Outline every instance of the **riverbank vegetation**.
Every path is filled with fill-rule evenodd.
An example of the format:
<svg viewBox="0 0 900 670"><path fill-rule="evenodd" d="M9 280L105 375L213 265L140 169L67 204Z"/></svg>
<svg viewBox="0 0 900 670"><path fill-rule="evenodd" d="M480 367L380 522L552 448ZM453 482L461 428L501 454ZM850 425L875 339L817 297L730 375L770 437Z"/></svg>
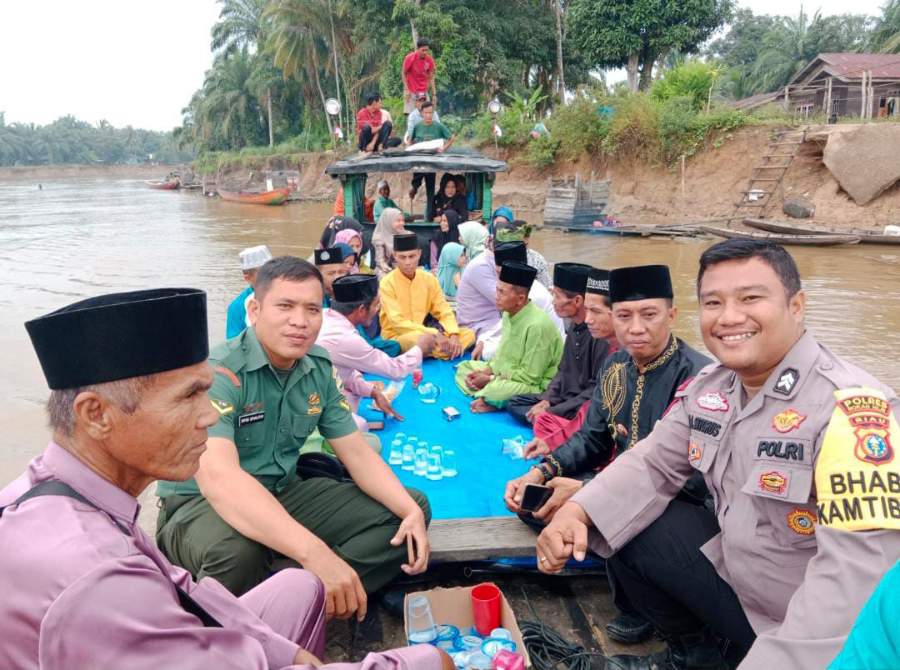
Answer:
<svg viewBox="0 0 900 670"><path fill-rule="evenodd" d="M171 164L192 160L194 153L191 149L179 145L171 132L166 133L132 128L115 128L105 121L93 125L70 116L63 117L45 126L20 123L5 124L4 114L0 111L0 167L19 166L82 164L133 164L156 162Z"/></svg>

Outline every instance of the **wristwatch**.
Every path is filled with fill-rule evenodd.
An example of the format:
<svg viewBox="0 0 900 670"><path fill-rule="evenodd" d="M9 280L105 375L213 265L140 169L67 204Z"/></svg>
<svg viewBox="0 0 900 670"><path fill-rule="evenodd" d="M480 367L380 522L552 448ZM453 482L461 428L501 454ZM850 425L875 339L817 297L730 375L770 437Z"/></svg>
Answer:
<svg viewBox="0 0 900 670"><path fill-rule="evenodd" d="M545 461L540 463L536 466L534 466L541 474L543 479L543 483L545 484L556 476L553 466Z"/></svg>

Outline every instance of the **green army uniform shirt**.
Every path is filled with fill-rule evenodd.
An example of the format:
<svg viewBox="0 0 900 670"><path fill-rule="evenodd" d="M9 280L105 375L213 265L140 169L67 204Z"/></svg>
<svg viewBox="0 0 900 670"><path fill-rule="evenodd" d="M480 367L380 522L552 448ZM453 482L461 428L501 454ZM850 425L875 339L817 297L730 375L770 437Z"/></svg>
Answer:
<svg viewBox="0 0 900 670"><path fill-rule="evenodd" d="M338 387L329 355L324 348L314 345L289 373L274 369L256 337L254 328L248 328L240 336L225 342L211 351L210 361L215 373L210 399L219 416L217 423L209 429L209 436L231 440L236 445L241 467L271 491L278 491L297 479L296 468L300 449L309 435L317 429L325 439L342 438L357 430L348 404ZM195 495L200 492L195 479L182 482L159 482L158 496Z"/></svg>
<svg viewBox="0 0 900 670"><path fill-rule="evenodd" d="M417 143L437 139L442 139L449 140L452 136L451 131L444 125L438 121L434 121L429 126L422 122L416 125L413 131L412 138L413 142Z"/></svg>

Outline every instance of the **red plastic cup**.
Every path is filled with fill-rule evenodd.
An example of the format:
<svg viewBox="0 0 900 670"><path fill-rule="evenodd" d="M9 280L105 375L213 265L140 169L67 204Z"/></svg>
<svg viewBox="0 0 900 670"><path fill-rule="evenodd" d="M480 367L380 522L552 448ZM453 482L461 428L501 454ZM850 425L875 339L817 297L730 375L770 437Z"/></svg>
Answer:
<svg viewBox="0 0 900 670"><path fill-rule="evenodd" d="M421 369L413 371L412 376L413 388L417 388L421 382L423 378L423 373Z"/></svg>
<svg viewBox="0 0 900 670"><path fill-rule="evenodd" d="M479 635L486 636L494 629L500 626L500 609L501 593L498 587L492 583L483 583L474 587L471 592L471 597L475 627Z"/></svg>
<svg viewBox="0 0 900 670"><path fill-rule="evenodd" d="M525 665L524 658L521 654L515 653L505 650L501 650L493 659L493 666L494 670L525 670Z"/></svg>

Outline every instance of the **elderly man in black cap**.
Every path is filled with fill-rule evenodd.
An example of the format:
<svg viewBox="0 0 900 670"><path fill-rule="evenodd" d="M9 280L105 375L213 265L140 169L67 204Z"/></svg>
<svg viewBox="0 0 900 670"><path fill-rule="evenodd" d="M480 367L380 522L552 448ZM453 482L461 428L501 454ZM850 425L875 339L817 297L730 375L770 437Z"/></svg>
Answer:
<svg viewBox="0 0 900 670"><path fill-rule="evenodd" d="M606 338L594 338L586 323L587 312L585 294L590 274L593 269L588 265L577 263L557 263L554 268L553 304L556 315L563 319L568 319L571 325L567 333L559 370L544 393L513 396L507 405L507 411L515 418L524 423L534 426L535 436L544 437L548 428L556 428L554 418L568 422L576 416L583 404L590 401L601 366L609 352L610 346ZM537 421L546 414L551 415L550 425Z"/></svg>
<svg viewBox="0 0 900 670"><path fill-rule="evenodd" d="M501 267L496 290L496 306L503 313L501 341L496 355L489 363L471 360L460 363L456 375L457 386L465 393L476 398L469 407L476 413L491 412L503 408L511 397L525 393L539 393L545 390L556 373L562 353L562 339L549 317L529 300L528 293L538 273L535 269L521 262L507 261Z"/></svg>
<svg viewBox="0 0 900 670"><path fill-rule="evenodd" d="M558 509L603 467L649 433L671 403L677 389L711 361L671 334L677 311L673 304L673 290L668 268L662 264L611 270L609 278L609 289L615 333L622 349L607 358L602 368L584 423L578 431L557 449L552 450L538 437L526 446L526 458L542 457L542 461L522 476L507 483L504 499L510 510L519 513L524 487L528 484L543 484L553 488L552 497L535 514L523 513L524 520L541 525L549 521ZM625 601L620 589L615 589L617 606L625 613L606 627L611 638L632 644L648 637L653 630ZM703 503L705 488L699 480L694 500Z"/></svg>
<svg viewBox="0 0 900 670"><path fill-rule="evenodd" d="M324 297L323 306L328 307L334 296L333 287L333 283L337 278L348 275L350 271L344 263L345 258L342 248L337 246L321 249L315 249L314 254L315 264L322 276L324 291Z"/></svg>
<svg viewBox="0 0 900 670"><path fill-rule="evenodd" d="M318 659L324 648L324 588L312 572L284 569L238 599L213 578L194 581L186 571L171 564L138 525L138 495L155 479L184 480L194 475L207 447L207 431L220 416L207 395L214 378L208 362L206 296L202 291L175 288L112 294L82 301L25 324L52 392L47 406L54 437L46 449L21 476L0 492L0 562L0 667L26 669L175 667L186 670L326 667ZM405 667L453 668L439 652L417 648L371 655L364 667L384 670Z"/></svg>

